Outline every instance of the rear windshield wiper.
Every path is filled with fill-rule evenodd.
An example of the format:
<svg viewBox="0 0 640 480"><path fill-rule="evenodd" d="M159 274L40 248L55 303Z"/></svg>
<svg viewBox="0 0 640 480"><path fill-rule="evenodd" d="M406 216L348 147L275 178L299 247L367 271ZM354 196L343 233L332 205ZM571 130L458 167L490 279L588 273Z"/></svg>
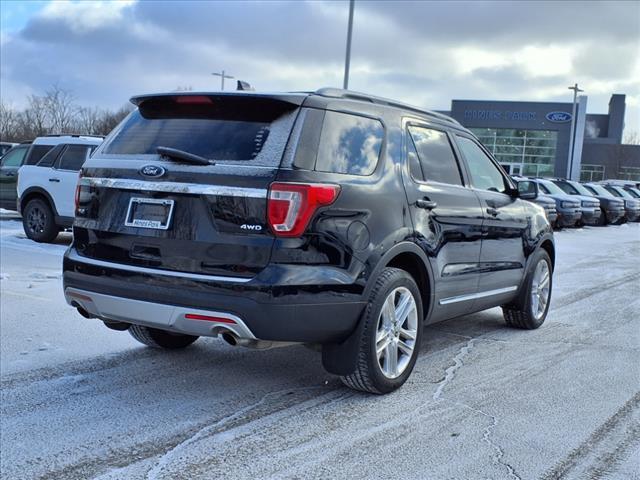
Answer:
<svg viewBox="0 0 640 480"><path fill-rule="evenodd" d="M156 152L160 155L169 158L169 159L187 161L185 162L201 165L214 165L216 161L202 157L198 155L177 149L161 146L156 147Z"/></svg>

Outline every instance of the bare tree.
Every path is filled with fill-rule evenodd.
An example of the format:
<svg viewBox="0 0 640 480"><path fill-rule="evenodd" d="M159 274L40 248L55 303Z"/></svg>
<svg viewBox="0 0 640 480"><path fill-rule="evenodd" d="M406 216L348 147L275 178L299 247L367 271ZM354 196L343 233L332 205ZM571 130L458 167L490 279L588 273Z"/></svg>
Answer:
<svg viewBox="0 0 640 480"><path fill-rule="evenodd" d="M10 105L6 104L0 100L0 141L15 141L17 134L17 127L18 113Z"/></svg>
<svg viewBox="0 0 640 480"><path fill-rule="evenodd" d="M51 87L46 93L44 100L45 108L49 118L50 125L50 129L57 133L69 133L78 114L78 108L75 102L75 98L71 92L62 88L56 84Z"/></svg>
<svg viewBox="0 0 640 480"><path fill-rule="evenodd" d="M78 107L77 114L75 120L73 130L78 133L94 135L101 134L100 129L102 117L104 116L104 112L96 107Z"/></svg>
<svg viewBox="0 0 640 480"><path fill-rule="evenodd" d="M629 131L625 132L623 139L623 144L640 145L640 133L635 130L631 130L633 131Z"/></svg>
<svg viewBox="0 0 640 480"><path fill-rule="evenodd" d="M27 97L27 106L21 111L4 102L0 102L0 138L4 141L20 141L31 140L36 137L48 134L75 133L80 134L106 135L114 128L133 110L133 106L128 104L115 111L94 107L82 107L76 104L74 95L69 91L54 85L42 95L31 95Z"/></svg>
<svg viewBox="0 0 640 480"><path fill-rule="evenodd" d="M21 133L25 135L26 138L32 138L49 133L50 126L50 122L47 110L46 109L46 102L44 97L35 95L31 95L27 98L28 106L21 114L19 120Z"/></svg>

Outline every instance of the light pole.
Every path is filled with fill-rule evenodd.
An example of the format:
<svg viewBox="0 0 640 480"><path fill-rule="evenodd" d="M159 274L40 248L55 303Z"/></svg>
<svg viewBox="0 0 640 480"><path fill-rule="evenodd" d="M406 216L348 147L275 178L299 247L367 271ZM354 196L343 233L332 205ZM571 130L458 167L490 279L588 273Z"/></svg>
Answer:
<svg viewBox="0 0 640 480"><path fill-rule="evenodd" d="M225 78L229 79L233 79L234 77L225 74L225 70L222 70L220 73L216 72L212 73L213 76L220 76L221 78L221 89L223 92L224 88L224 82Z"/></svg>
<svg viewBox="0 0 640 480"><path fill-rule="evenodd" d="M575 145L576 116L577 106L577 96L578 92L582 92L585 90L579 89L577 82L572 86L567 88L573 91L573 103L571 123L570 134L569 157L569 165L568 178L572 180L573 166L573 156Z"/></svg>
<svg viewBox="0 0 640 480"><path fill-rule="evenodd" d="M349 72L350 64L351 48L352 32L353 22L354 6L355 0L350 0L349 9L348 27L346 49L345 66L344 73L343 88L348 90Z"/></svg>

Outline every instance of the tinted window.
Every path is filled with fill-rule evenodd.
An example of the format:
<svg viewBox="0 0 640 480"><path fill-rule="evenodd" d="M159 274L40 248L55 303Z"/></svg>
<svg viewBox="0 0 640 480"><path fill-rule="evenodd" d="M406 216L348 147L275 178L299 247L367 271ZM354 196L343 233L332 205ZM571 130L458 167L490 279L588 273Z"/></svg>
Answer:
<svg viewBox="0 0 640 480"><path fill-rule="evenodd" d="M47 153L54 147L50 145L32 145L29 151L27 158L25 162L26 165L34 165L38 163L46 153Z"/></svg>
<svg viewBox="0 0 640 480"><path fill-rule="evenodd" d="M146 101L124 121L123 125L104 147L103 153L131 155L144 154L156 154L159 146L169 147L198 155L213 160L246 161L257 159L254 163L271 165L279 163L295 117L292 113L294 106L273 100L231 96L227 98L191 97L172 97ZM268 161L261 161L261 153L268 157Z"/></svg>
<svg viewBox="0 0 640 480"><path fill-rule="evenodd" d="M379 121L359 116L327 111L325 117L319 144L315 169L319 171L359 175L370 175L374 171L377 164L381 149L384 133L383 126Z"/></svg>
<svg viewBox="0 0 640 480"><path fill-rule="evenodd" d="M62 170L66 170L79 171L86 160L89 152L89 146L83 145L68 145L62 154L59 161L58 168Z"/></svg>
<svg viewBox="0 0 640 480"><path fill-rule="evenodd" d="M479 189L501 192L505 192L507 187L504 177L498 168L477 144L470 139L458 136L458 144L467 162L473 186Z"/></svg>
<svg viewBox="0 0 640 480"><path fill-rule="evenodd" d="M457 162L447 136L444 132L421 127L409 126L409 141L413 143L419 159L423 178L428 181L433 181L458 185L462 184L460 173Z"/></svg>
<svg viewBox="0 0 640 480"><path fill-rule="evenodd" d="M37 166L44 167L53 167L57 158L64 147L62 144L52 148L44 155L42 157L38 163L37 161Z"/></svg>
<svg viewBox="0 0 640 480"><path fill-rule="evenodd" d="M4 156L2 158L1 165L4 167L17 167L21 166L26 153L27 149L26 147L18 147L11 150Z"/></svg>

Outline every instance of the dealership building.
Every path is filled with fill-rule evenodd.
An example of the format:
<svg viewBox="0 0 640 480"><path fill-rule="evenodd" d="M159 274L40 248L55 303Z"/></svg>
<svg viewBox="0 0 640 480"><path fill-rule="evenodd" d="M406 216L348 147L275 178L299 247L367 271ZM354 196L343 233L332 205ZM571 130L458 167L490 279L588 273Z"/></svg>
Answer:
<svg viewBox="0 0 640 480"><path fill-rule="evenodd" d="M586 180L623 179L640 181L640 145L622 145L625 109L625 95L615 93L610 99L608 112L604 114L587 114L587 96L578 97L575 116L574 148L571 150L571 140L573 113L573 103L504 101L452 100L451 112L445 112L475 133L509 173L531 176L552 176Z"/></svg>

